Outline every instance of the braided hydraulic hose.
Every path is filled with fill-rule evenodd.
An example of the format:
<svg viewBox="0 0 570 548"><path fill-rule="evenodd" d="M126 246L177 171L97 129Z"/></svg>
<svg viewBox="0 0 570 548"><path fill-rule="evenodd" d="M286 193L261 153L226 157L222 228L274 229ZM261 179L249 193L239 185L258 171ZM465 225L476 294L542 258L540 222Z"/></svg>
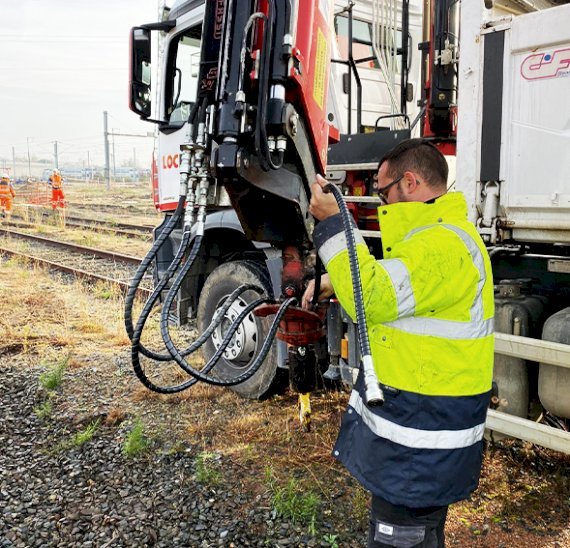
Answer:
<svg viewBox="0 0 570 548"><path fill-rule="evenodd" d="M160 354L145 348L140 344L140 340L144 327L152 309L159 297L162 291L166 286L173 275L178 268L189 244L191 233L189 229L184 230L182 240L176 254L165 273L160 280L147 300L140 314L131 339L132 345L137 347L137 350L146 356L157 361L172 361L170 354Z"/></svg>
<svg viewBox="0 0 570 548"><path fill-rule="evenodd" d="M175 229L185 209L185 204L188 191L188 179L189 171L181 171L181 175L180 194L176 209L166 225L137 269L128 289L125 299L125 307L124 318L125 328L130 339L132 342L134 330L132 315L133 306L136 293L141 282L149 267L154 260L159 250ZM201 102L195 102L190 112L188 119L189 126L188 131L188 138L193 141L194 137L194 123L197 116L201 120L205 112L205 100ZM155 359L160 359L153 353L140 346L139 350L146 355Z"/></svg>
<svg viewBox="0 0 570 548"><path fill-rule="evenodd" d="M171 276L165 275L164 277L156 287L146 303L140 315L132 337L132 346L138 346L139 352L156 361L172 361L173 357L169 354L159 354L144 348L140 343L140 339L149 315L160 294L166 285ZM182 357L186 357L191 354L203 345L223 319L226 313L237 298L243 293L248 290L253 290L262 291L257 285L251 284L243 284L233 291L221 307L217 309L207 329L187 348L181 352ZM171 266L179 259L178 254L183 255L190 237L190 230L184 232L183 241L175 258Z"/></svg>
<svg viewBox="0 0 570 548"><path fill-rule="evenodd" d="M255 307L272 300L262 298L252 302L243 309L228 329L222 342L210 360L201 371L192 368L184 359L173 343L168 328L168 318L164 319L164 309L161 321L161 331L168 350L181 368L186 372L202 382L218 386L233 386L244 382L254 375L263 363L271 347L281 320L288 308L298 301L294 298L290 298L282 303L270 327L267 335L258 355L244 373L231 379L218 379L211 377L204 373L210 370L222 356L227 346L242 322Z"/></svg>
<svg viewBox="0 0 570 548"><path fill-rule="evenodd" d="M334 184L329 183L325 188L325 192L332 192L338 204L340 211L344 232L346 237L353 290L360 347L365 389L365 402L370 407L383 405L384 397L375 372L372 358L368 336L365 312L363 301L361 280L352 222L341 192Z"/></svg>
<svg viewBox="0 0 570 548"><path fill-rule="evenodd" d="M141 282L149 267L154 260L159 250L175 228L184 210L184 204L186 199L186 195L180 197L175 211L168 222L165 228L159 235L137 269L129 286L125 299L125 304L124 321L126 330L130 340L133 338L134 329L132 315L133 306L136 293Z"/></svg>
<svg viewBox="0 0 570 548"><path fill-rule="evenodd" d="M139 343L143 325L140 330L138 324L135 330L132 347L132 360L134 372L143 385L149 389L159 393L170 394L179 392L189 388L198 381L195 377L190 380L178 385L167 387L156 385L147 377L141 365L139 354L136 347ZM256 285L250 284L244 284L232 292L222 307L217 309L210 323L206 329L187 349L182 352L182 356L186 356L192 353L203 345L222 321L225 314L241 293L251 289L262 291ZM211 361L200 371L204 374L208 373L212 369L217 362ZM260 304L267 301L264 299L258 299L248 307L248 312ZM223 353L231 340L231 337L223 340L220 346ZM169 360L173 358L168 354Z"/></svg>

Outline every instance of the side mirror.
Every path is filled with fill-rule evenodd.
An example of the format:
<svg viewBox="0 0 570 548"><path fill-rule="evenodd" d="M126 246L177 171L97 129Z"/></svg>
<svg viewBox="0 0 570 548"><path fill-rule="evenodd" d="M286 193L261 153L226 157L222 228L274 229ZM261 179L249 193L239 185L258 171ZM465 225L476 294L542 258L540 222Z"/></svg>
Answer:
<svg viewBox="0 0 570 548"><path fill-rule="evenodd" d="M131 52L131 67L129 108L143 118L149 118L151 115L152 104L151 97L151 30L144 28L136 27L131 29L131 38L130 42Z"/></svg>

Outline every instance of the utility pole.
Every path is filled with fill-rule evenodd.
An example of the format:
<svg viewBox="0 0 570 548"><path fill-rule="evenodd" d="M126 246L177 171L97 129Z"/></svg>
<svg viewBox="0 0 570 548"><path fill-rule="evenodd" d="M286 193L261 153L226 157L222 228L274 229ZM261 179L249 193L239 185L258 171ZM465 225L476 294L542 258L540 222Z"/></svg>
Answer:
<svg viewBox="0 0 570 548"><path fill-rule="evenodd" d="M12 147L12 154L13 172L13 176L12 174L14 181L16 178L16 170L15 153L15 149L16 148Z"/></svg>
<svg viewBox="0 0 570 548"><path fill-rule="evenodd" d="M108 130L108 126L107 111L104 111L104 134L105 156L105 163L104 174L106 182L106 186L107 190L110 190L110 172L109 151Z"/></svg>
<svg viewBox="0 0 570 548"><path fill-rule="evenodd" d="M56 141L54 141L54 167L55 169L59 169L58 160L58 142Z"/></svg>
<svg viewBox="0 0 570 548"><path fill-rule="evenodd" d="M27 137L27 148L28 166L28 177L31 178L31 167L30 152L29 143L30 139L31 138Z"/></svg>

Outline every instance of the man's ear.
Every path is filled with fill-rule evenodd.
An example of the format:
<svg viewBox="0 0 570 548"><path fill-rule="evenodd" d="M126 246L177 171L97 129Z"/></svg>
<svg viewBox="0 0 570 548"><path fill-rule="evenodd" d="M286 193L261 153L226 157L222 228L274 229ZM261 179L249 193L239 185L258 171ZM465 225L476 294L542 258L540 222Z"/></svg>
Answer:
<svg viewBox="0 0 570 548"><path fill-rule="evenodd" d="M414 173L410 171L405 171L403 175L403 185L405 193L408 194L415 192L418 187L417 179Z"/></svg>

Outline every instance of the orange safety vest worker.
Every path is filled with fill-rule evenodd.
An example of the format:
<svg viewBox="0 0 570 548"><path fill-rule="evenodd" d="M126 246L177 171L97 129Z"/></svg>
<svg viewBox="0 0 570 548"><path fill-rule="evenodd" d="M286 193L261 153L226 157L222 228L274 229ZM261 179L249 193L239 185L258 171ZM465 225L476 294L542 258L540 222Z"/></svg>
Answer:
<svg viewBox="0 0 570 548"><path fill-rule="evenodd" d="M60 174L54 172L50 178L52 183L52 189L54 189L58 190L62 189L62 178Z"/></svg>
<svg viewBox="0 0 570 548"><path fill-rule="evenodd" d="M62 188L63 179L57 170L54 171L50 178L52 189L52 196L51 203L52 209L56 209L58 207L65 208L65 199Z"/></svg>
<svg viewBox="0 0 570 548"><path fill-rule="evenodd" d="M11 213L12 207L13 197L15 197L15 192L8 176L7 175L3 175L0 180L0 208L2 211L2 215L4 212Z"/></svg>

